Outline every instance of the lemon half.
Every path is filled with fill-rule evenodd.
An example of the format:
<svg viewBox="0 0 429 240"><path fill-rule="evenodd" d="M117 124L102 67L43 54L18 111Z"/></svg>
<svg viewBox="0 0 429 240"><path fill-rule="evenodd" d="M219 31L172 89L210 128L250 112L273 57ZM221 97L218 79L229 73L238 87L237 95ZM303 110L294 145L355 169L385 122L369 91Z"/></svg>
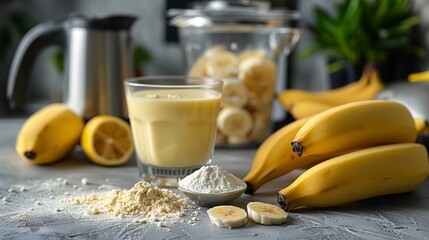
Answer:
<svg viewBox="0 0 429 240"><path fill-rule="evenodd" d="M134 150L130 125L122 119L114 116L104 115L100 115L92 118L84 127L81 138L81 144L84 151L91 161L97 164L105 166L117 166L122 165L128 162Z"/></svg>

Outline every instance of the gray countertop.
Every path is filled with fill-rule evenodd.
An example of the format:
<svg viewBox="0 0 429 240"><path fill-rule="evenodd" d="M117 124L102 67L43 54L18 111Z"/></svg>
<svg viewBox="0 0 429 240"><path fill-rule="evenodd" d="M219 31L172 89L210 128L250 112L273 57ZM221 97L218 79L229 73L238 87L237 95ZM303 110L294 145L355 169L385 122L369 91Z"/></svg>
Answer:
<svg viewBox="0 0 429 240"><path fill-rule="evenodd" d="M133 222L132 218L119 218L103 215L90 216L84 215L79 207L61 205L58 199L65 195L78 196L87 193L104 191L116 187L130 189L138 180L137 168L134 161L125 166L114 168L101 167L90 163L79 148L64 160L48 166L36 166L21 160L15 152L15 142L18 132L24 121L23 119L0 119L0 199L6 197L9 201L5 202L0 200L0 239L132 239L285 239L429 239L429 180L413 192L404 194L374 198L335 208L305 210L289 213L288 223L277 226L264 226L249 222L245 227L237 229L224 229L212 225L206 213L207 208L193 207L193 213L198 215L198 220L190 223L191 214L185 216L186 221L170 221L163 227L150 223L142 224ZM213 164L218 165L239 177L243 177L250 168L255 149L216 149ZM276 192L291 183L301 172L295 171L265 185L253 196L244 195L232 204L243 208L250 201L260 201L276 203ZM89 178L90 184L84 186L80 183L82 178ZM68 184L64 185L61 179L67 179ZM176 189L172 191L179 193Z"/></svg>

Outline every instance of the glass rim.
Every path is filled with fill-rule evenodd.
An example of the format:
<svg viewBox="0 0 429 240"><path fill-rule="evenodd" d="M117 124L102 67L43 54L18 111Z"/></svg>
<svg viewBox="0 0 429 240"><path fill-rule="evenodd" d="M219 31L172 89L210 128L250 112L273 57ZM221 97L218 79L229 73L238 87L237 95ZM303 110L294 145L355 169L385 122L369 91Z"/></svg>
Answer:
<svg viewBox="0 0 429 240"><path fill-rule="evenodd" d="M156 75L152 76L146 76L130 78L126 79L124 82L126 86L139 87L144 87L165 88L201 88L213 86L218 86L224 84L222 80L216 78L206 77L194 77L183 75ZM192 83L184 85L185 84L174 84L175 81L184 80L187 79L198 80L198 83ZM149 82L150 80L161 81L169 81L168 84Z"/></svg>

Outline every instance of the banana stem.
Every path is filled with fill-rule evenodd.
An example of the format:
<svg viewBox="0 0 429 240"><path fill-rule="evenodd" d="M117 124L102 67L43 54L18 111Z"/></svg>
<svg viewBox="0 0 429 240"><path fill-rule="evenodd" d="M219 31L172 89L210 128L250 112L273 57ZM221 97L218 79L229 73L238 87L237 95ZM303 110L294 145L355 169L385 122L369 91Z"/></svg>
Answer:
<svg viewBox="0 0 429 240"><path fill-rule="evenodd" d="M246 194L253 195L255 191L253 187L250 183L246 181L245 184L246 182L247 187L245 193Z"/></svg>
<svg viewBox="0 0 429 240"><path fill-rule="evenodd" d="M30 160L34 160L36 157L36 153L33 151L25 151L24 154L25 157Z"/></svg>
<svg viewBox="0 0 429 240"><path fill-rule="evenodd" d="M297 153L298 156L301 156L303 151L303 147L300 143L299 141L295 141L291 142L291 143L293 150L293 152Z"/></svg>
<svg viewBox="0 0 429 240"><path fill-rule="evenodd" d="M278 193L277 196L277 201L279 205L283 210L288 211L288 209L289 207L284 195L280 193Z"/></svg>

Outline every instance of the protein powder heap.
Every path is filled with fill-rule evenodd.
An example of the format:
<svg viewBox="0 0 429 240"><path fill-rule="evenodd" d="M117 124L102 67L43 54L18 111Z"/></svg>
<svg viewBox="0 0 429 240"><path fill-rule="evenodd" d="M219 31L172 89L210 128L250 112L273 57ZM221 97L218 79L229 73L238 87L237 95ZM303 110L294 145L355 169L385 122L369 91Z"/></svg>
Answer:
<svg viewBox="0 0 429 240"><path fill-rule="evenodd" d="M191 191L203 193L222 193L229 192L241 189L245 187L245 183L240 179L223 169L217 166L203 166L198 170L181 180L178 185L183 188Z"/></svg>
<svg viewBox="0 0 429 240"><path fill-rule="evenodd" d="M87 205L86 213L92 215L105 213L112 214L116 216L139 215L145 218L145 221L150 222L163 220L182 217L185 213L189 206L185 198L181 198L176 194L169 190L165 189L161 189L146 182L142 182L135 183L134 187L129 190L113 190L109 192L96 194L94 193L87 196L64 199L63 202L72 205Z"/></svg>

